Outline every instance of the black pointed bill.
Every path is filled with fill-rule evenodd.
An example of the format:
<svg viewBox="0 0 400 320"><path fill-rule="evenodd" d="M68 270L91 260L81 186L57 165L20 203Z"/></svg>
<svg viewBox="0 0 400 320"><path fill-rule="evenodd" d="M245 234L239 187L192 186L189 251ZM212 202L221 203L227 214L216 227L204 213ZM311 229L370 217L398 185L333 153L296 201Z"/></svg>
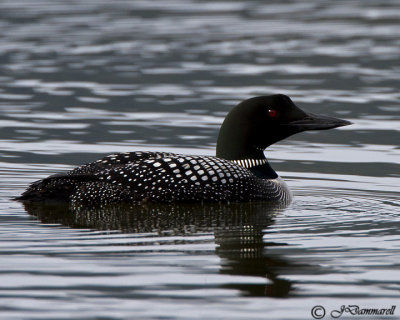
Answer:
<svg viewBox="0 0 400 320"><path fill-rule="evenodd" d="M305 117L299 120L295 120L288 123L288 126L296 128L299 132L303 131L314 130L325 130L353 124L349 121L337 118L307 113Z"/></svg>

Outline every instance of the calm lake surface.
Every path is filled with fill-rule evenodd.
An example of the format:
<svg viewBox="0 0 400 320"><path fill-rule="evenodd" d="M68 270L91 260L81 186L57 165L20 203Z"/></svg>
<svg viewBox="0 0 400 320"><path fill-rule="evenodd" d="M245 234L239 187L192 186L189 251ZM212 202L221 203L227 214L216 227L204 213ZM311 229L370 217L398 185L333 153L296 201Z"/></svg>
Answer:
<svg viewBox="0 0 400 320"><path fill-rule="evenodd" d="M357 305L361 308L390 308L397 305L394 316L369 316L365 319L400 319L400 21L399 1L120 1L54 1L2 0L0 8L0 319L312 319L311 309L318 304L326 309L326 319L343 305ZM33 181L116 152L155 150L192 154L213 155L219 126L227 112L244 98L283 92L304 110L349 119L354 125L334 130L299 134L269 148L266 153L273 167L285 179L295 195L293 203L287 208L270 207L265 204L196 205L111 207L92 211L79 208L24 206L11 200Z"/></svg>

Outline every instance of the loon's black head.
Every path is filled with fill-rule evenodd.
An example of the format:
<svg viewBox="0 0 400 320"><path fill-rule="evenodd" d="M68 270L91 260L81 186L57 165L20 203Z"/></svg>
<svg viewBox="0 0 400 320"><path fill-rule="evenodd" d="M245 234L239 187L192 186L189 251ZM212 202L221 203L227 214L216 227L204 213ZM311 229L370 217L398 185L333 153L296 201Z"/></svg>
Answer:
<svg viewBox="0 0 400 320"><path fill-rule="evenodd" d="M244 101L231 110L225 119L221 127L217 143L217 157L223 158L228 160L251 159L260 159L264 158L263 150L270 145L297 133L309 130L324 130L334 128L351 124L351 122L331 117L317 115L305 112L296 106L288 96L280 94L275 95L255 97Z"/></svg>

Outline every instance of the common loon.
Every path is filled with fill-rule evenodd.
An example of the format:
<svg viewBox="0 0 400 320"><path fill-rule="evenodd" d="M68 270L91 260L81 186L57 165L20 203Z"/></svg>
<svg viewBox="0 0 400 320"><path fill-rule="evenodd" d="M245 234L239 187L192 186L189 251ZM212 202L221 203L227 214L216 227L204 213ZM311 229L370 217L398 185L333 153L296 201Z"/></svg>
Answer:
<svg viewBox="0 0 400 320"><path fill-rule="evenodd" d="M291 193L285 183L270 166L264 155L264 150L269 146L296 133L308 130L324 130L352 124L349 121L307 113L298 108L287 95L279 94L275 95L254 97L242 102L229 112L222 124L217 141L216 156L185 155L163 152L132 152L113 154L91 163L83 165L65 173L52 175L42 180L32 183L24 193L15 200L28 201L64 201L89 205L125 202L205 202L232 201L236 202L257 201L290 201Z"/></svg>

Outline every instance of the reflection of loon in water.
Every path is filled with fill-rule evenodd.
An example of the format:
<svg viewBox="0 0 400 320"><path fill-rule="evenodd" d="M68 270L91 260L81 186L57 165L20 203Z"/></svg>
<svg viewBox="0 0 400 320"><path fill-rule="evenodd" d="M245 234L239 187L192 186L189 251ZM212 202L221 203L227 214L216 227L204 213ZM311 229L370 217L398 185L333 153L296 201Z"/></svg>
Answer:
<svg viewBox="0 0 400 320"><path fill-rule="evenodd" d="M123 202L205 202L234 201L238 202L257 201L289 201L291 192L270 166L263 152L268 146L296 133L308 130L323 130L347 125L351 122L330 117L319 116L302 111L286 95L273 95L257 97L243 101L228 114L221 127L216 148L216 157L204 156L191 156L159 152L132 152L111 155L97 161L81 166L63 174L57 174L34 183L16 200L33 201L54 200L90 204L101 204Z"/></svg>
<svg viewBox="0 0 400 320"><path fill-rule="evenodd" d="M288 260L280 254L270 255L268 250L281 243L267 242L262 238L274 222L275 216L283 211L286 204L282 203L260 202L222 204L218 203L196 204L135 204L131 205L123 204L106 205L101 207L93 208L68 204L56 204L35 202L23 204L28 213L39 218L44 223L58 223L75 228L102 230L118 230L124 233L131 233L133 240L138 233L141 239L146 236L147 241L133 242L129 244L135 252L135 246L143 246L155 244L161 245L160 250L164 241L170 245L169 236L181 235L180 244L185 243L185 236L190 236L187 245L196 244L196 235L213 234L216 247L215 254L221 258L220 269L220 274L260 277L260 283L242 281L238 283L233 282L222 286L223 288L237 290L244 295L253 296L273 296L285 297L295 293L292 282L284 278L286 273L291 270L297 273L306 272L319 272L315 267ZM156 255L157 250L152 246L151 250ZM201 236L198 241L206 241ZM146 252L140 247L139 252ZM205 254L214 254L207 251Z"/></svg>

